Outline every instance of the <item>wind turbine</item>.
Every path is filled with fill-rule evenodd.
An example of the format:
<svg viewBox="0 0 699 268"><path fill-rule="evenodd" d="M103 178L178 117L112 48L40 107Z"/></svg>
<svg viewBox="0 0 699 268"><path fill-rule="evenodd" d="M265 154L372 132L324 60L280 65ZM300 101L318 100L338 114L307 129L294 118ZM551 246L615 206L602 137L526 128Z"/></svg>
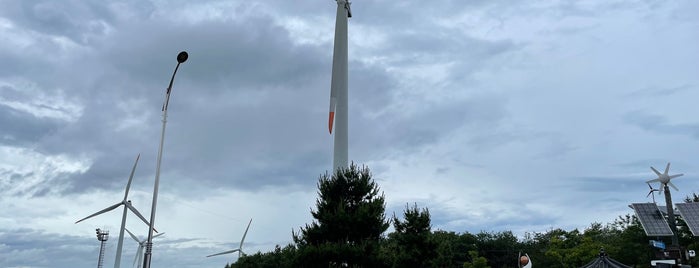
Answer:
<svg viewBox="0 0 699 268"><path fill-rule="evenodd" d="M682 176L682 174L669 175L670 162L668 162L665 169L664 173L661 173L651 166L651 169L658 177L655 179L647 181L648 184L652 182L660 182L661 188L665 194L665 198L667 210L668 220L669 225L673 233L672 240L672 245L678 247L679 243L677 235L677 230L675 221L673 204L672 203L671 194L670 190L668 186L670 186L677 191L679 191L678 189L670 180L674 178Z"/></svg>
<svg viewBox="0 0 699 268"><path fill-rule="evenodd" d="M650 189L646 197L652 196L653 203L655 203L654 195L653 192L657 192L661 193L659 189L655 189L649 184L651 183L647 183L647 184Z"/></svg>
<svg viewBox="0 0 699 268"><path fill-rule="evenodd" d="M331 135L333 131L333 123L335 127L334 145L333 162L333 172L335 172L340 168L346 168L348 165L348 36L348 19L351 15L350 2L347 0L336 0L337 4L337 10L334 43L330 101L328 128Z"/></svg>
<svg viewBox="0 0 699 268"><path fill-rule="evenodd" d="M143 255L143 249L145 248L147 241L147 239L141 240L137 238L134 234L127 229L125 227L125 229L129 234L139 245L139 247L135 256L133 266L135 266L137 262L138 264L138 268L141 268ZM152 237L155 238L165 234L166 233L161 233L157 234Z"/></svg>
<svg viewBox="0 0 699 268"><path fill-rule="evenodd" d="M245 231L238 248L232 250L219 253L206 256L206 257L210 257L215 256L226 254L237 252L239 253L238 256L239 258L246 253L242 251L244 241L251 223L252 219L251 219L248 224Z"/></svg>
<svg viewBox="0 0 699 268"><path fill-rule="evenodd" d="M680 191L679 190L670 180L677 177L683 176L683 174L679 174L671 175L668 174L670 166L670 163L668 162L665 170L664 173L661 173L651 166L650 168L658 177L655 179L647 181L647 183L656 182L660 182L661 184L661 188L663 188L668 185L675 189L676 191Z"/></svg>
<svg viewBox="0 0 699 268"><path fill-rule="evenodd" d="M133 207L130 200L128 200L128 195L131 184L140 156L140 153L136 159L131 172L127 183L123 200L113 205L75 222L76 224L90 218L104 213L113 210L122 205L124 205L121 224L118 241L115 263L114 268L120 268L120 265L122 249L127 210L130 210L138 217L147 225L149 225L148 221L139 213L137 209Z"/></svg>

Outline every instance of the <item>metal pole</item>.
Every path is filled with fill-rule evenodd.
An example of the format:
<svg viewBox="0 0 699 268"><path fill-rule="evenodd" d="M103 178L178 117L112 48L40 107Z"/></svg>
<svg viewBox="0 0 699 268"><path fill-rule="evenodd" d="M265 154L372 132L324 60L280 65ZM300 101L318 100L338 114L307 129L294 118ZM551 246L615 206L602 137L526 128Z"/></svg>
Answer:
<svg viewBox="0 0 699 268"><path fill-rule="evenodd" d="M673 233L672 240L672 245L676 247L680 246L679 245L677 233L677 229L675 220L673 204L672 203L670 190L667 184L664 184L664 191L668 217L668 222Z"/></svg>
<svg viewBox="0 0 699 268"><path fill-rule="evenodd" d="M180 64L186 61L188 57L187 52L183 51L178 54L177 59L178 62L172 76L168 87L166 93L165 101L163 105L162 126L160 142L159 146L154 187L152 206L150 220L150 226L146 246L146 251L144 255L144 259L143 268L150 268L152 252L152 243L154 227L158 193L161 164L167 117L167 111L172 85L176 74Z"/></svg>

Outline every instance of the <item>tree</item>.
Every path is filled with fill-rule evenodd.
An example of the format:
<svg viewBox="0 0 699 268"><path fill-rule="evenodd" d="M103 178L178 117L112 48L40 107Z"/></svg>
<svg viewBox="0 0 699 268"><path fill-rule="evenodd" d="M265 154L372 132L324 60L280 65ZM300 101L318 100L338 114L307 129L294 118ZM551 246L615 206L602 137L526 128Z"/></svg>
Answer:
<svg viewBox="0 0 699 268"><path fill-rule="evenodd" d="M471 262L465 262L463 265L464 268L489 268L487 259L478 255L478 252L474 250L475 251L469 251L469 254L471 258Z"/></svg>
<svg viewBox="0 0 699 268"><path fill-rule="evenodd" d="M390 234L389 238L395 241L395 257L392 262L394 267L426 267L437 255L436 249L437 245L431 237L431 223L429 211L426 209L419 210L416 204L411 209L406 203L406 208L404 212L404 222L393 215L393 224L396 232Z"/></svg>
<svg viewBox="0 0 699 268"><path fill-rule="evenodd" d="M290 268L295 267L293 262L296 257L296 247L291 244L289 244L283 248L278 245L276 245L273 251L265 253L258 252L252 255L245 255L240 258L233 264L225 268L245 268L249 267L262 268Z"/></svg>
<svg viewBox="0 0 699 268"><path fill-rule="evenodd" d="M331 177L327 174L320 176L318 184L319 196L316 200L316 211L310 211L315 221L302 228L298 234L294 233L293 238L298 247L297 266L307 267L352 266L376 267L383 265L379 258L379 240L389 225L385 218L385 198L372 178L369 169L365 167L359 168L353 164L345 169L338 169Z"/></svg>

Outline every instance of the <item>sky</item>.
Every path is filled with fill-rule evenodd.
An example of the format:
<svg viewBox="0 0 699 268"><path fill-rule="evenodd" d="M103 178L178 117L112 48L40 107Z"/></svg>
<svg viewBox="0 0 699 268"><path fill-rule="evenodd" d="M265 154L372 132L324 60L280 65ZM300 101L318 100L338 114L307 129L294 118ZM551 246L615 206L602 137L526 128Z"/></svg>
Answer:
<svg viewBox="0 0 699 268"><path fill-rule="evenodd" d="M185 50L190 58L179 68L170 98L155 224L164 235L155 239L152 267L222 267L238 255L204 256L236 248L249 220L253 219L244 247L245 253L264 252L292 241L292 232L312 221L318 178L332 168L333 139L327 128L336 1L100 0L0 0L0 157L0 267L90 267L96 264L99 246L94 229L110 229L104 267L113 267L121 208L75 225L75 221L120 201L136 156L141 155L128 199L145 216L150 214L164 95L179 52ZM353 1L349 30L349 159L370 169L386 199L386 216L400 215L407 203L430 209L433 229L458 232L513 231L517 236L556 228L583 229L594 222L606 223L631 212L627 204L651 201L645 181L655 178L649 166L662 170L671 161L670 174L685 173L673 181L680 189L672 192L675 202L699 190L699 163L694 162L699 148L699 120L696 116L699 96L699 2L690 0L508 1ZM131 266L138 245L128 235L124 241L123 267ZM126 226L143 239L149 228L131 215Z"/></svg>

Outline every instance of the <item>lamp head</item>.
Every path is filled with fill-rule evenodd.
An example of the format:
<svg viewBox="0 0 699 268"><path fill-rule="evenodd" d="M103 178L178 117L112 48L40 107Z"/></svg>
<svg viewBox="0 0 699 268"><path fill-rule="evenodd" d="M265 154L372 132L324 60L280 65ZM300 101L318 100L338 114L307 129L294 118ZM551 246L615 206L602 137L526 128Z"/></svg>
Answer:
<svg viewBox="0 0 699 268"><path fill-rule="evenodd" d="M178 63L182 63L186 61L188 58L188 53L185 51L183 51L178 54L177 59Z"/></svg>

